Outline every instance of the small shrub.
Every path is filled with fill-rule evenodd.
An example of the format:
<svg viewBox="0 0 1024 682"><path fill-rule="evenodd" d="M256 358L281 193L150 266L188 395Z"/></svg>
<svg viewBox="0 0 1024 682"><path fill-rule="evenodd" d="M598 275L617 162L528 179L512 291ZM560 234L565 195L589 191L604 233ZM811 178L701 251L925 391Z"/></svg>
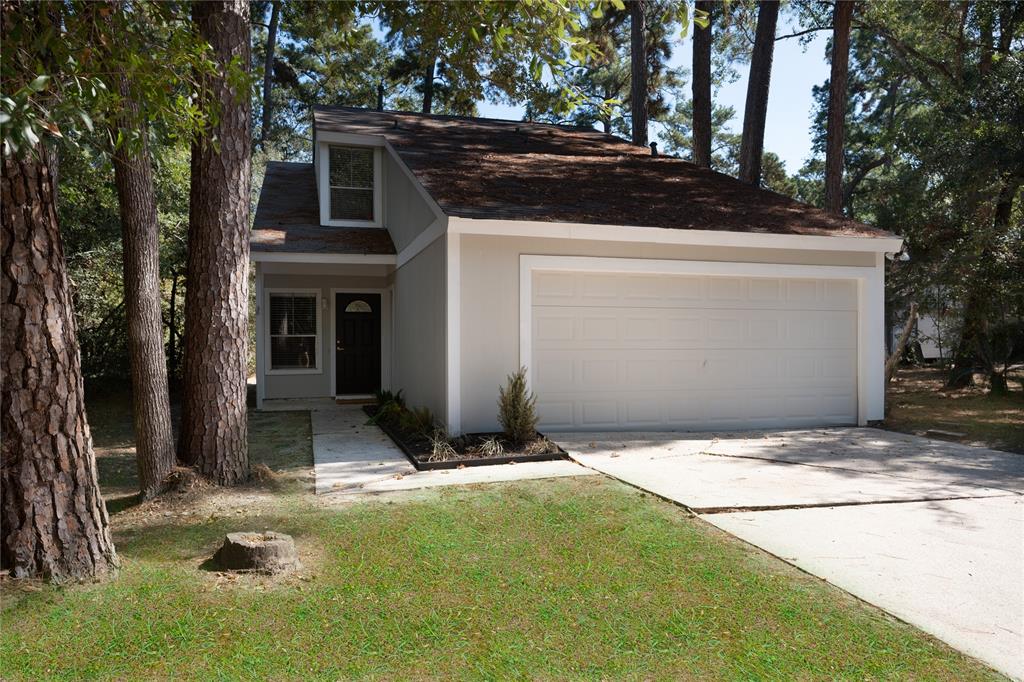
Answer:
<svg viewBox="0 0 1024 682"><path fill-rule="evenodd" d="M406 410L402 405L392 400L383 403L379 403L377 410L367 423L372 424L392 424L401 421L402 416Z"/></svg>
<svg viewBox="0 0 1024 682"><path fill-rule="evenodd" d="M536 397L526 389L526 368L522 367L515 373L507 377L506 387L499 387L498 418L507 439L515 445L519 445L529 442L535 437L538 419L535 408Z"/></svg>
<svg viewBox="0 0 1024 682"><path fill-rule="evenodd" d="M381 389L375 393L375 398L377 405L382 407L387 404L392 403L404 408L405 406L405 401L402 390L393 393L393 391Z"/></svg>
<svg viewBox="0 0 1024 682"><path fill-rule="evenodd" d="M485 457L501 457L504 453L504 448L500 440L496 437L489 437L482 440L478 446L478 452Z"/></svg>
<svg viewBox="0 0 1024 682"><path fill-rule="evenodd" d="M400 416L399 425L401 429L410 433L422 434L428 437L430 437L436 429L436 422L432 413L429 408L423 407L411 409L403 410Z"/></svg>
<svg viewBox="0 0 1024 682"><path fill-rule="evenodd" d="M555 454L559 452L558 446L546 437L535 439L526 445L523 452L528 455L538 455Z"/></svg>
<svg viewBox="0 0 1024 682"><path fill-rule="evenodd" d="M457 458L458 454L450 442L446 433L442 429L437 429L430 433L429 438L431 445L431 453L427 461L432 462L442 462Z"/></svg>

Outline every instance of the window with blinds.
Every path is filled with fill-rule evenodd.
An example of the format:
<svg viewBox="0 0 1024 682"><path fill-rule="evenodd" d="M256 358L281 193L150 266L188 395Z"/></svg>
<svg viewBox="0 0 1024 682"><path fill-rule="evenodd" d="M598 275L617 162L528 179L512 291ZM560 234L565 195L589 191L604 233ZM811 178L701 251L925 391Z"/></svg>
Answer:
<svg viewBox="0 0 1024 682"><path fill-rule="evenodd" d="M331 220L351 220L374 221L374 149L368 148L333 146L329 146L329 172L330 216Z"/></svg>
<svg viewBox="0 0 1024 682"><path fill-rule="evenodd" d="M311 293L271 293L269 297L270 301L270 369L317 369L317 320L318 308L316 295Z"/></svg>

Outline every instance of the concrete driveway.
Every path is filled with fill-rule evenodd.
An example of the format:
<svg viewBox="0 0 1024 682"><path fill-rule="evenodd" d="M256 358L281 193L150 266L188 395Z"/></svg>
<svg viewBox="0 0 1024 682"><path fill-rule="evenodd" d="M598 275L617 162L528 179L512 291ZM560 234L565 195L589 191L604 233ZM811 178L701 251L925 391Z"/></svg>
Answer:
<svg viewBox="0 0 1024 682"><path fill-rule="evenodd" d="M828 429L720 434L666 433L577 433L556 439L579 463L688 507L710 523L852 593L1017 679L1024 676L1024 456L866 428Z"/></svg>

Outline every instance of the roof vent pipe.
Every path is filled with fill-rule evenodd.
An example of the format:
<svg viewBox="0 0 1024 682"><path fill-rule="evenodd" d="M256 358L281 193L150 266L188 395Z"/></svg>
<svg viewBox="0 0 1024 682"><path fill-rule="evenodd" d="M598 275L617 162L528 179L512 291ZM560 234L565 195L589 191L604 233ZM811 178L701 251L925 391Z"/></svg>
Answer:
<svg viewBox="0 0 1024 682"><path fill-rule="evenodd" d="M651 150L651 156L653 157L657 157L658 155L657 142L651 142L649 146L650 146Z"/></svg>

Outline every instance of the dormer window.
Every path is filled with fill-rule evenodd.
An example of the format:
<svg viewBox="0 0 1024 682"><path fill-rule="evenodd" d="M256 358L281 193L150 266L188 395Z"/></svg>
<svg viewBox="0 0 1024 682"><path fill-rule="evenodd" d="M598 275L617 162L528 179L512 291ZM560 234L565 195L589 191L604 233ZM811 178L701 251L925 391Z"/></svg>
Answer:
<svg viewBox="0 0 1024 682"><path fill-rule="evenodd" d="M352 147L329 145L329 161L330 220L374 222L374 186L375 176L374 149L366 147Z"/></svg>
<svg viewBox="0 0 1024 682"><path fill-rule="evenodd" d="M336 133L318 133L316 144L316 166L321 224L326 226L383 227L382 158L383 148L375 144L374 138Z"/></svg>

